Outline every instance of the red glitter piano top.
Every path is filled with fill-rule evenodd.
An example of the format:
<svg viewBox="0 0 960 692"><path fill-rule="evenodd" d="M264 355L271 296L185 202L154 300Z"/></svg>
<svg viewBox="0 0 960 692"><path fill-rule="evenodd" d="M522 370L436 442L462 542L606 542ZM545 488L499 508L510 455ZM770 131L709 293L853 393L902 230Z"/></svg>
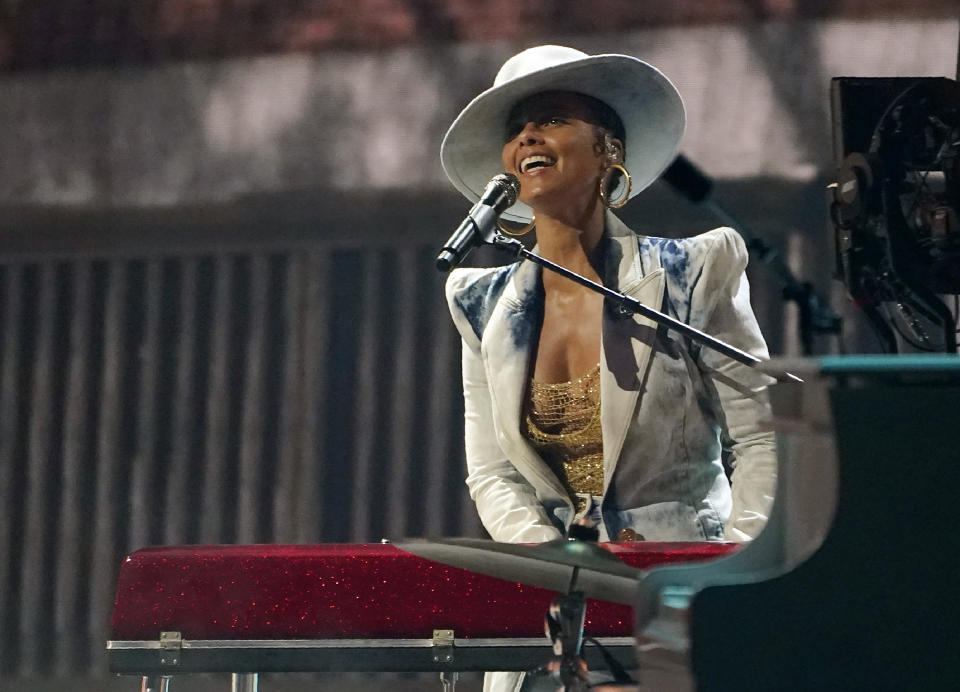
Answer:
<svg viewBox="0 0 960 692"><path fill-rule="evenodd" d="M543 589L480 575L420 558L389 544L328 544L322 545L187 546L147 548L128 555L121 568L111 626L113 640L157 640L161 631L179 631L183 639L203 640L409 638L432 638L434 629L453 629L457 638L543 637L543 616L555 593ZM737 545L720 543L632 543L603 545L625 563L638 568L716 558L734 551ZM590 600L584 630L590 636L632 636L634 622L631 607Z"/></svg>

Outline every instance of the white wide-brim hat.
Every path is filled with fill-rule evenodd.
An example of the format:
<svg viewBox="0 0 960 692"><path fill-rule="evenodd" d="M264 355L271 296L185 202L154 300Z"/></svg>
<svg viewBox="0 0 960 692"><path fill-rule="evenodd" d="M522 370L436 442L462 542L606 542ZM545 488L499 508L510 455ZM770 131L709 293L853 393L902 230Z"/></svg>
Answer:
<svg viewBox="0 0 960 692"><path fill-rule="evenodd" d="M448 130L441 145L441 162L446 174L455 187L472 201L476 201L492 177L504 171L501 156L507 119L513 106L523 99L539 92L559 90L582 93L602 101L617 113L625 128L625 165L632 177L632 197L650 185L674 159L685 127L684 105L677 89L657 68L634 57L616 54L589 55L572 48L544 44L528 49L508 59L497 74L492 87L478 95L461 111ZM501 216L508 221L529 222L534 212L526 205L518 202Z"/></svg>

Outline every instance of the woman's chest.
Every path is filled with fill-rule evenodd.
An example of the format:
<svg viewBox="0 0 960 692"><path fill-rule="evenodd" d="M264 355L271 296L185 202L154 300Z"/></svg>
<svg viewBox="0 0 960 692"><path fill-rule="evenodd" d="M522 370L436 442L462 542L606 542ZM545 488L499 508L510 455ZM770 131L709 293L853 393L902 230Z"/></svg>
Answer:
<svg viewBox="0 0 960 692"><path fill-rule="evenodd" d="M548 296L544 303L543 317L535 351L533 373L534 379L541 382L565 382L580 376L594 368L600 362L603 303L601 296L581 295L573 298L552 299Z"/></svg>

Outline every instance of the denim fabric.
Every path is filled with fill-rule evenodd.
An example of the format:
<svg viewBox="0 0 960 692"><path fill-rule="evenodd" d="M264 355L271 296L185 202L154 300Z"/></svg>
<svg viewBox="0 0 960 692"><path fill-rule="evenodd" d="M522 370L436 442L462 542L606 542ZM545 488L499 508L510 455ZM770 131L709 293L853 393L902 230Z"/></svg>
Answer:
<svg viewBox="0 0 960 692"><path fill-rule="evenodd" d="M761 530L774 495L776 466L773 434L759 423L770 414L765 389L770 380L759 372L666 330L650 320L606 308L602 319L601 406L604 458L604 491L600 519L609 537L629 527L649 540L748 540ZM452 272L446 288L451 314L462 338L468 486L483 523L495 541L536 542L559 538L574 517L573 505L558 479L521 434L523 399L542 314L541 269L529 262L492 269L462 269ZM766 348L750 306L745 270L747 255L742 239L731 229L718 229L695 237L675 240L637 236L610 214L602 247L605 258L605 284L759 357L766 357ZM733 469L732 490L720 459L727 453Z"/></svg>

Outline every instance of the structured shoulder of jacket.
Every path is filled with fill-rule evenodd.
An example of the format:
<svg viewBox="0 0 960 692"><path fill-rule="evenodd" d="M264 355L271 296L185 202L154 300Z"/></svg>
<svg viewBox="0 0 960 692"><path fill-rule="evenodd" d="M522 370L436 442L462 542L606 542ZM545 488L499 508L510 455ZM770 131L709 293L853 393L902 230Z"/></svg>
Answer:
<svg viewBox="0 0 960 692"><path fill-rule="evenodd" d="M452 271L446 282L446 296L451 314L461 334L465 337L464 327L468 326L475 337L480 339L491 312L507 283L518 267L519 262L508 265L490 268L459 268Z"/></svg>
<svg viewBox="0 0 960 692"><path fill-rule="evenodd" d="M650 236L640 236L640 254L654 266L663 266L669 271L674 267L685 272L708 265L725 266L731 271L741 270L746 265L747 251L744 241L738 232L728 227L719 227L694 236L679 238L666 238Z"/></svg>
<svg viewBox="0 0 960 692"><path fill-rule="evenodd" d="M725 251L737 257L748 255L745 242L741 234L731 227L719 227L690 238L695 241L699 239L704 242L708 241L712 244L715 251Z"/></svg>
<svg viewBox="0 0 960 692"><path fill-rule="evenodd" d="M723 251L727 250L736 254L746 251L745 244L740 234L730 227L720 227L692 236L677 238L667 238L652 236L639 236L641 247L645 249L659 248L663 249L676 247L681 248L688 252L695 249Z"/></svg>

